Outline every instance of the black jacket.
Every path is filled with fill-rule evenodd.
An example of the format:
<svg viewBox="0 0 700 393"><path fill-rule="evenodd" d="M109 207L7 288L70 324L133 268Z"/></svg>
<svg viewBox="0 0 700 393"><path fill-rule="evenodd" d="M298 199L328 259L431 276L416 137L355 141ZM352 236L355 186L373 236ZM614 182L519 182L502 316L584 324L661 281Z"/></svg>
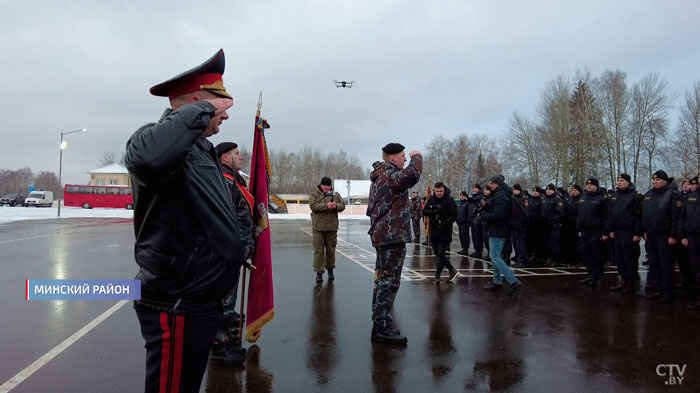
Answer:
<svg viewBox="0 0 700 393"><path fill-rule="evenodd" d="M608 220L608 196L599 189L592 193L585 191L578 200L578 215L576 229L581 232L603 234L607 235L609 231L607 230Z"/></svg>
<svg viewBox="0 0 700 393"><path fill-rule="evenodd" d="M458 224L467 224L469 221L469 210L470 204L468 200L461 200L458 202L456 202L457 206L457 218L456 220Z"/></svg>
<svg viewBox="0 0 700 393"><path fill-rule="evenodd" d="M507 184L503 184L493 191L489 203L487 203L481 216L481 220L486 224L486 236L491 237L506 238L510 232L510 220L512 213L512 200L511 202L512 190Z"/></svg>
<svg viewBox="0 0 700 393"><path fill-rule="evenodd" d="M682 207L682 196L677 192L670 188L671 181L667 185L659 189L653 188L646 193L642 201L642 218L641 216L642 230L648 234L668 234L669 236L678 238L680 235L680 229L678 224Z"/></svg>
<svg viewBox="0 0 700 393"><path fill-rule="evenodd" d="M641 204L643 197L636 189L634 185L630 184L628 188L624 190L617 189L612 195L611 199L609 215L609 221L608 228L610 232L621 230L633 230L635 235L639 236L643 235L641 227Z"/></svg>
<svg viewBox="0 0 700 393"><path fill-rule="evenodd" d="M477 216L477 211L479 208L481 202L485 197L482 191L476 192L478 193L473 193L471 197L468 198L468 224L472 224Z"/></svg>
<svg viewBox="0 0 700 393"><path fill-rule="evenodd" d="M247 189L246 181L240 173L225 165L221 165L225 180L233 197L233 204L238 225L242 249L242 256L244 260L253 257L255 244L254 242L253 207L253 197Z"/></svg>
<svg viewBox="0 0 700 393"><path fill-rule="evenodd" d="M564 202L556 193L550 196L546 195L543 197L541 209L542 213L542 218L549 223L553 223L562 224L564 216L565 213Z"/></svg>
<svg viewBox="0 0 700 393"><path fill-rule="evenodd" d="M133 181L135 241L135 258L140 270L136 277L142 281L142 303L155 300L165 309L178 304L182 313L198 313L197 303L219 303L234 284L235 272L241 268L241 248L238 225L234 213L231 194L225 182L214 146L202 136L215 112L215 107L206 101L181 106L177 111L166 110L159 122L147 124L135 132L127 142L125 161Z"/></svg>
<svg viewBox="0 0 700 393"><path fill-rule="evenodd" d="M683 237L690 235L699 236L700 234L700 193L696 191L697 192L692 192L686 195L681 214L681 222L680 226Z"/></svg>
<svg viewBox="0 0 700 393"><path fill-rule="evenodd" d="M452 241L452 227L457 218L457 206L450 194L449 188L445 187L445 192L442 198L438 198L433 194L428 200L423 210L423 215L429 218L429 236L432 242L437 242L441 243L446 242L448 243Z"/></svg>
<svg viewBox="0 0 700 393"><path fill-rule="evenodd" d="M529 215L529 223L533 225L541 222L544 220L542 214L542 205L543 199L541 196L537 197L530 195L527 200L527 204Z"/></svg>
<svg viewBox="0 0 700 393"><path fill-rule="evenodd" d="M572 224L575 227L578 219L578 215L579 201L583 194L583 192L578 195L574 197L570 195L569 200L568 208L566 210L565 218L565 222Z"/></svg>

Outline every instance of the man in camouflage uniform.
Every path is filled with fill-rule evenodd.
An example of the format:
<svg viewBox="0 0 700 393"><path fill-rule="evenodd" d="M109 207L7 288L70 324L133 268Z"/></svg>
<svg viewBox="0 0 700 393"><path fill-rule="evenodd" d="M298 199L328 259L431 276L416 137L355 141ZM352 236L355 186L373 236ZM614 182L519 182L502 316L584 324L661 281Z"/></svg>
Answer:
<svg viewBox="0 0 700 393"><path fill-rule="evenodd" d="M239 172L242 167L242 157L238 149L238 144L231 142L222 142L215 147L220 160L224 179L231 192L235 215L238 222L244 261L251 258L254 250L253 229L253 218L252 213L253 197L247 190L245 180ZM211 356L211 363L236 366L243 364L246 357L246 350L241 347L238 339L240 316L235 310L237 298L237 293L240 274L239 268L235 278L235 284L223 300L223 326L218 329L213 341Z"/></svg>
<svg viewBox="0 0 700 393"><path fill-rule="evenodd" d="M404 168L406 160L403 145L396 143L390 143L383 147L382 161L375 162L370 177L372 182L369 193L367 214L370 218L370 228L368 233L376 250L375 284L372 301L373 323L371 340L393 344L407 344L407 338L400 335L400 332L392 327L392 318L390 312L400 284L401 272L406 252L405 242L410 238L410 217L408 195L408 189L418 183L422 170L422 154L418 151L410 151L411 162Z"/></svg>
<svg viewBox="0 0 700 393"><path fill-rule="evenodd" d="M420 243L420 230L421 232L420 223L422 216L423 203L418 193L415 190L412 194L410 206L410 211L413 230L414 235L412 239L414 243Z"/></svg>

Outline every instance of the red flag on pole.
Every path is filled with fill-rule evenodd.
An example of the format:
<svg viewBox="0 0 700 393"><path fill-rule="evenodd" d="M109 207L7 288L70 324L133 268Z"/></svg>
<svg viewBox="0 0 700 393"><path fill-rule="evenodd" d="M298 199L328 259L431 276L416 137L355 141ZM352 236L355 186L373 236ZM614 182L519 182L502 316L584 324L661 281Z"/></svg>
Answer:
<svg viewBox="0 0 700 393"><path fill-rule="evenodd" d="M260 117L262 94L261 92L255 123L250 182L250 191L254 198L253 215L255 234L255 253L253 259L253 265L256 269L250 273L247 301L246 336L247 342L256 342L259 338L263 326L274 318L274 304L271 253L271 243L268 213L268 188L270 176L269 157L265 141L264 130L269 127L266 120Z"/></svg>

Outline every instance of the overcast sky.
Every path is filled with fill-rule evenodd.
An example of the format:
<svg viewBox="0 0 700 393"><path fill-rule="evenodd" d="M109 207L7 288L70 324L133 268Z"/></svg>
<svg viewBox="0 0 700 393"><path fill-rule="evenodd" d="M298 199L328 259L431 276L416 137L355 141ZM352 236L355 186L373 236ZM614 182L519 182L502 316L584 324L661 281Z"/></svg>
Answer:
<svg viewBox="0 0 700 393"><path fill-rule="evenodd" d="M680 98L700 77L700 2L694 1L389 1L175 1L101 2L96 1L3 1L0 17L0 99L2 136L0 163L2 169L30 168L58 172L60 133L87 127L88 132L66 136L68 147L63 156L63 183L86 183L104 150L122 152L129 136L144 123L158 120L168 100L148 95L148 88L204 61L222 47L226 55L225 85L236 102L214 143L229 140L251 147L254 113L259 91L263 91L263 114L273 126L267 133L269 148L295 151L306 143L327 152L341 149L360 158L367 168L379 155L381 145L397 140L411 149L422 149L438 133L450 138L461 133L503 135L513 110L532 116L545 83L559 75L575 76L576 71L588 68L593 76L615 69L627 72L629 86L648 73L657 72L669 81L671 90ZM357 81L352 89L336 89L333 79Z"/></svg>

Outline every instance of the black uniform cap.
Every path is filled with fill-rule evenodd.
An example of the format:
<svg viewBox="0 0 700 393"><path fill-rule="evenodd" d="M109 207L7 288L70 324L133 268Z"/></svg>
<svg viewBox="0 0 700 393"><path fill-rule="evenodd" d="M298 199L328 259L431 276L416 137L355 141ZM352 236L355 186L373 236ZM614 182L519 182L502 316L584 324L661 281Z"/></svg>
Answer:
<svg viewBox="0 0 700 393"><path fill-rule="evenodd" d="M662 170L659 170L652 175L652 179L660 179L668 181L669 179L669 178L666 172Z"/></svg>
<svg viewBox="0 0 700 393"><path fill-rule="evenodd" d="M200 65L182 73L166 81L149 88L152 95L173 98L186 94L201 90L209 91L219 96L227 98L232 98L227 92L224 86L222 77L225 67L225 58L223 49L220 49L210 58Z"/></svg>
<svg viewBox="0 0 700 393"><path fill-rule="evenodd" d="M382 150L384 153L391 154L396 154L402 152L406 148L402 145L398 143L389 143L383 147Z"/></svg>
<svg viewBox="0 0 700 393"><path fill-rule="evenodd" d="M546 186L546 189L552 189L550 190L556 191L556 186L553 184L551 183Z"/></svg>
<svg viewBox="0 0 700 393"><path fill-rule="evenodd" d="M596 178L589 178L586 183L586 185L591 184L599 188L600 187L599 182L600 181Z"/></svg>
<svg viewBox="0 0 700 393"><path fill-rule="evenodd" d="M229 151L238 147L237 143L231 142L223 142L218 144L215 148L219 157L223 154Z"/></svg>

